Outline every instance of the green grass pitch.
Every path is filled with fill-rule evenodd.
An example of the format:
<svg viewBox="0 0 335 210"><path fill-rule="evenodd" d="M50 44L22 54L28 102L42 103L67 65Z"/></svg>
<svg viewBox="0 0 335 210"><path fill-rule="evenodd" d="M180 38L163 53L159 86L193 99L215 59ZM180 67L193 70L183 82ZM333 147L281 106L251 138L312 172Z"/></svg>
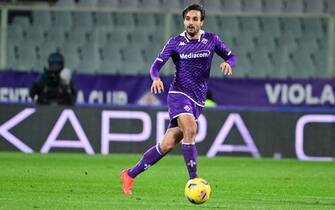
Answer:
<svg viewBox="0 0 335 210"><path fill-rule="evenodd" d="M194 205L187 201L183 193L184 186L187 181L187 171L182 156L174 155L169 155L149 170L137 177L133 190L134 195L128 196L121 195L121 183L119 177L119 173L122 168L131 166L139 159L141 155L122 155L112 154L108 156L97 155L89 156L81 154L56 153L44 155L1 152L0 157L0 209L8 210L17 209L108 209L154 210L173 209L179 210L188 209L309 209L335 209L335 162L306 162L284 159L285 160L219 157L210 159L205 157L199 157L198 167L200 176L206 179L212 186L212 195L209 201L202 205Z"/></svg>

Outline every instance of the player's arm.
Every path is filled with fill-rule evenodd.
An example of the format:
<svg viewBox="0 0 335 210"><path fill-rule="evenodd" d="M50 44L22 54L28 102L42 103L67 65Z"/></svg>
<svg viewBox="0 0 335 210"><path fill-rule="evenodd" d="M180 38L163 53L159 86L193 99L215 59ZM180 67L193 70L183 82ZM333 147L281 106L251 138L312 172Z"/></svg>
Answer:
<svg viewBox="0 0 335 210"><path fill-rule="evenodd" d="M151 66L150 71L150 75L153 82L152 81L151 89L151 93L157 94L158 92L159 94L162 93L164 91L164 87L163 83L160 78L159 71L168 60L171 56L173 51L172 38L165 44L165 45L163 49L159 55L155 60Z"/></svg>
<svg viewBox="0 0 335 210"><path fill-rule="evenodd" d="M229 76L232 75L232 68L236 66L236 57L234 53L230 50L218 36L216 36L216 40L215 41L216 43L215 48L215 52L226 61L220 64L220 68L221 70L224 74Z"/></svg>

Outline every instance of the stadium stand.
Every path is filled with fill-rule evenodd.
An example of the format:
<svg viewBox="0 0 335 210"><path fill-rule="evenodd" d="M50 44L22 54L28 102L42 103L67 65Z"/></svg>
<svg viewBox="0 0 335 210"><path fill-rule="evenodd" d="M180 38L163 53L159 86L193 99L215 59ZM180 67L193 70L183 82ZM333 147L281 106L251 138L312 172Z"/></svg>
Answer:
<svg viewBox="0 0 335 210"><path fill-rule="evenodd" d="M136 74L147 74L152 61L160 51L168 37L179 34L183 29L180 12L183 7L191 2L204 3L207 12L204 29L218 34L238 56L238 65L235 72L236 77L265 77L282 78L291 77L308 78L312 76L322 76L313 72L328 72L327 67L328 60L329 19L324 13L333 14L335 10L335 1L331 0L314 1L310 0L223 0L199 1L183 0L78 0L60 0L53 4L59 8L67 8L52 11L48 10L32 10L28 15L9 11L10 16L7 29L7 69L28 70L42 71L45 64L46 56L57 49L62 52L67 60L68 67L78 72L87 73ZM217 69L221 61L215 56L212 67ZM166 25L166 10L171 16L171 25ZM306 69L306 74L299 72L294 72L294 68ZM213 76L221 77L220 72L214 71ZM167 70L168 74L173 74L172 70ZM105 7L111 10L98 10ZM83 11L79 8L90 8Z"/></svg>
<svg viewBox="0 0 335 210"><path fill-rule="evenodd" d="M277 14L282 12L283 8L283 4L282 0L267 0L263 2L263 12L266 13L273 13Z"/></svg>

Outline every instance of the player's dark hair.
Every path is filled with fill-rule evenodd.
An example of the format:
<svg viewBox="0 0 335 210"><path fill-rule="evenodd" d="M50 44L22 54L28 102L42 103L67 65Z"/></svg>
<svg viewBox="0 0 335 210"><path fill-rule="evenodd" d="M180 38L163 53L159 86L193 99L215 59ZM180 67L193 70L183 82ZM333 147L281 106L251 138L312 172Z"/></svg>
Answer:
<svg viewBox="0 0 335 210"><path fill-rule="evenodd" d="M182 15L182 16L184 20L186 15L189 11L194 10L200 11L201 15L201 21L203 21L205 17L205 11L203 7L201 5L197 4L193 4L188 6L183 10Z"/></svg>

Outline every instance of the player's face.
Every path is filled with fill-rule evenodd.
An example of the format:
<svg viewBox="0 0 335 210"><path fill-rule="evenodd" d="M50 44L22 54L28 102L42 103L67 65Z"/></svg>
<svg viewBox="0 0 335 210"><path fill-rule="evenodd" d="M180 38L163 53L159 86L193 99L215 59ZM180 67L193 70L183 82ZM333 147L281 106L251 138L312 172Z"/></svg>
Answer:
<svg viewBox="0 0 335 210"><path fill-rule="evenodd" d="M189 36L193 37L199 34L199 32L203 24L203 21L201 21L201 12L197 10L191 10L187 12L184 19L184 28Z"/></svg>

